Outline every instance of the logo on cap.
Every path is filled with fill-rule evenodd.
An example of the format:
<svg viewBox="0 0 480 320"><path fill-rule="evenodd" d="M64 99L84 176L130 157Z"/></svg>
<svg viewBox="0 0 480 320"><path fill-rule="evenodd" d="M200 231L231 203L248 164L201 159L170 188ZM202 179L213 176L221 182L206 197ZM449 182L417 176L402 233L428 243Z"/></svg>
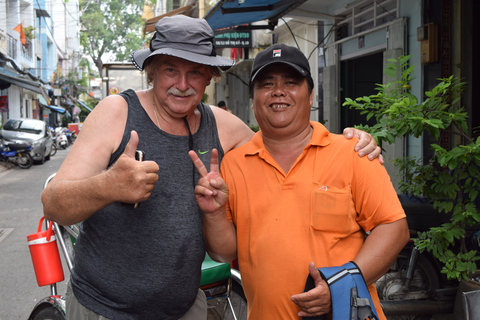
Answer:
<svg viewBox="0 0 480 320"><path fill-rule="evenodd" d="M281 57L281 49L275 49L277 50L273 50L273 57Z"/></svg>

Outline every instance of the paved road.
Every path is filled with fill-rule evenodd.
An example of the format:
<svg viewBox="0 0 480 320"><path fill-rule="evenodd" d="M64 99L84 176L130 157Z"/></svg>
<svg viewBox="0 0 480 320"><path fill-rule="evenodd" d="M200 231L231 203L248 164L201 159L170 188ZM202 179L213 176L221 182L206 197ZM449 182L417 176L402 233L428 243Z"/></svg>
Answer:
<svg viewBox="0 0 480 320"><path fill-rule="evenodd" d="M28 169L21 169L17 167L12 167L0 162L0 320L26 320L38 300L49 295L50 287L38 287L36 280L28 247L26 236L36 232L39 220L43 215L42 206L40 198L44 182L49 175L56 172L68 153L68 150L58 150L57 154L43 165L35 165ZM58 294L64 294L66 286L65 282L58 286ZM65 277L68 278L68 270L64 264Z"/></svg>

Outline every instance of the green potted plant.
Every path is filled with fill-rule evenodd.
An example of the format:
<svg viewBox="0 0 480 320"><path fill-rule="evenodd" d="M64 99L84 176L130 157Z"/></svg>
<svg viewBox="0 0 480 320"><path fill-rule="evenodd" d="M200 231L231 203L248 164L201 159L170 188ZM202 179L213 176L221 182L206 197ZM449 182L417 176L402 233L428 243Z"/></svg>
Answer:
<svg viewBox="0 0 480 320"><path fill-rule="evenodd" d="M395 167L401 171L403 179L399 186L401 192L430 199L437 210L450 216L449 222L421 233L415 244L420 251L429 250L443 265L441 272L446 274L448 279L467 280L477 269L476 262L479 258L476 250L467 249L465 237L470 227L480 224L480 209L474 203L479 196L480 186L480 137L474 140L469 133L467 112L459 105L465 84L453 76L441 79L433 89L424 93L425 98L422 102L411 93L410 83L413 78L414 67L408 64L409 56L403 56L398 59L390 59L385 71L386 75L397 80L377 85L376 94L355 99L347 98L343 105L359 110L369 119L374 117L377 123L372 126L356 126L361 129L370 132L377 140L379 144L383 142L394 143L395 138L410 135L418 138L427 131L435 140L440 141L443 134L453 134L458 138L452 139L455 143L449 149L437 144L431 144L433 154L430 159L401 158L395 160Z"/></svg>
<svg viewBox="0 0 480 320"><path fill-rule="evenodd" d="M31 40L35 39L36 36L35 31L36 28L32 26L29 26L24 28L24 32L26 39Z"/></svg>

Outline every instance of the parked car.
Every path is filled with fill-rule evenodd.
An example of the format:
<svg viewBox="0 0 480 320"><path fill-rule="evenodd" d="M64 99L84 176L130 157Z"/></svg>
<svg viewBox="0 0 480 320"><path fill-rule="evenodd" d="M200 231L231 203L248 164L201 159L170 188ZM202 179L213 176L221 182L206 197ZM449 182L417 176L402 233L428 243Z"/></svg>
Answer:
<svg viewBox="0 0 480 320"><path fill-rule="evenodd" d="M26 141L32 144L33 148L31 152L32 158L37 161L43 164L45 160L49 160L53 142L51 132L49 128L45 122L41 120L21 118L12 118L7 121L2 128L0 135L1 138L8 141Z"/></svg>

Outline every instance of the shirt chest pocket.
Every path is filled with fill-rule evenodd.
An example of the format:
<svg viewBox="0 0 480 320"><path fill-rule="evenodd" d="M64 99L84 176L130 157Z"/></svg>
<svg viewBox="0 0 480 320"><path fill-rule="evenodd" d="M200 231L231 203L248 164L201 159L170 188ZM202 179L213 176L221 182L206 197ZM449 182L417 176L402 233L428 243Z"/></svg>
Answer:
<svg viewBox="0 0 480 320"><path fill-rule="evenodd" d="M319 231L336 233L340 236L350 234L355 228L356 222L355 220L356 214L350 186L342 188L318 184L314 184L312 192L312 206L311 225L314 229Z"/></svg>

